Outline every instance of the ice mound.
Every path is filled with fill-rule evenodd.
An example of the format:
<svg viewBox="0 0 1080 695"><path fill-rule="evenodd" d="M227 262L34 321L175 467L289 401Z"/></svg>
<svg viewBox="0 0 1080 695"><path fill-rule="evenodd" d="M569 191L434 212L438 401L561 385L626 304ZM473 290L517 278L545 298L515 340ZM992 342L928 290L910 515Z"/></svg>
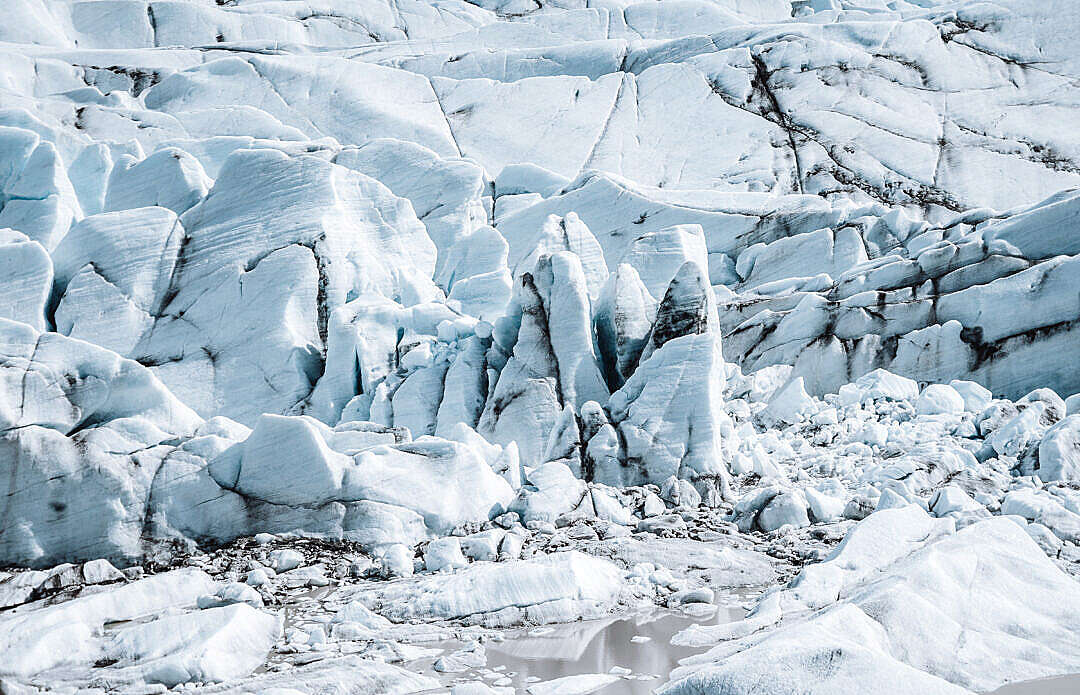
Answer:
<svg viewBox="0 0 1080 695"><path fill-rule="evenodd" d="M200 595L213 591L216 585L206 574L196 570L178 570L122 585L113 585L53 606L27 606L0 620L5 637L1 646L4 676L68 679L81 671L84 679L92 668L108 668L106 677L113 683L155 683L170 687L187 682L217 682L247 676L261 664L281 631L281 618L242 603L177 614L173 611L192 608ZM103 630L107 624L137 622L112 630Z"/></svg>
<svg viewBox="0 0 1080 695"><path fill-rule="evenodd" d="M1006 519L984 520L956 532L951 524L931 519L915 505L877 512L855 528L827 561L807 567L787 588L762 598L743 631L739 624L685 635L682 641L727 640L675 671L663 693L693 693L723 687L740 693L768 673L782 673L793 682L813 682L825 690L873 688L889 692L985 692L1011 681L1076 670L1080 654L1068 636L1080 608L1076 580L1062 573L1020 527ZM779 628L759 634L763 616L772 611L769 621L783 620Z"/></svg>

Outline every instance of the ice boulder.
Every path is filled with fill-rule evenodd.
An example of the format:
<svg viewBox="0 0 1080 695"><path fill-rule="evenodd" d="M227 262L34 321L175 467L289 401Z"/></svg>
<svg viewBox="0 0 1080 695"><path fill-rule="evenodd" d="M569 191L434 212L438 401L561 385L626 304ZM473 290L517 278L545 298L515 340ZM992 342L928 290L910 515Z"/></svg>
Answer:
<svg viewBox="0 0 1080 695"><path fill-rule="evenodd" d="M816 401L808 395L805 389L803 377L796 377L777 390L760 416L765 420L775 423L795 424L814 414L818 408Z"/></svg>
<svg viewBox="0 0 1080 695"><path fill-rule="evenodd" d="M437 572L441 570L451 570L468 566L468 563L463 554L459 539L455 537L445 537L433 541L427 545L424 551L424 558L425 568L430 572Z"/></svg>
<svg viewBox="0 0 1080 695"><path fill-rule="evenodd" d="M796 529L809 526L808 503L805 496L798 490L781 493L772 499L759 513L757 517L757 523L761 530L768 532L776 531L786 526Z"/></svg>
<svg viewBox="0 0 1080 695"><path fill-rule="evenodd" d="M466 522L485 521L508 509L514 493L508 482L494 471L479 454L464 445L427 436L411 443L378 447L362 452L354 457L354 466L347 471L342 489L347 500L362 499L405 508L421 515L433 533L447 533L455 527Z"/></svg>
<svg viewBox="0 0 1080 695"><path fill-rule="evenodd" d="M261 665L282 632L282 617L241 603L209 609L178 615L167 615L145 623L118 630L106 639L102 649L103 660L111 663L109 679L139 683L158 683L170 687L189 682L212 683L237 679L249 675Z"/></svg>
<svg viewBox="0 0 1080 695"><path fill-rule="evenodd" d="M914 381L905 377L889 372L883 369L877 369L857 379L853 384L846 385L840 389L841 401L847 403L860 403L879 399L914 402L919 396L918 384Z"/></svg>
<svg viewBox="0 0 1080 695"><path fill-rule="evenodd" d="M1017 414L1003 422L986 437L986 444L992 448L997 454L1020 457L1026 453L1032 446L1036 446L1046 432L1050 423L1047 420L1046 405L1040 401L1029 405Z"/></svg>
<svg viewBox="0 0 1080 695"><path fill-rule="evenodd" d="M915 548L955 532L955 523L950 519L934 519L916 504L900 508L874 512L852 529L832 552L827 561L805 567L790 585L792 594L809 607L820 607L831 604L840 596L848 595L851 590L878 572L880 567L887 566L905 557Z"/></svg>
<svg viewBox="0 0 1080 695"><path fill-rule="evenodd" d="M515 494L508 483L496 474L481 455L465 444L425 436L414 442L391 445L381 444L350 454L339 451L349 445L348 431L336 431L309 417L264 415L242 448L239 460L230 465L220 463L214 475L226 488L236 490L247 497L275 505L298 508L332 504L374 503L408 518L418 515L433 533L446 533L464 522L484 521L505 511ZM343 531L354 530L352 524L378 522L383 515L372 516L373 509L345 515ZM289 458L280 456L283 448L292 452Z"/></svg>
<svg viewBox="0 0 1080 695"><path fill-rule="evenodd" d="M778 672L803 682L813 682L829 689L825 692L843 692L865 687L891 695L968 695L970 691L901 663L890 654L888 639L879 626L859 609L846 605L820 618L813 624L804 624L768 634L755 645L745 647L742 642L727 649L715 649L705 654L717 660L715 664L699 659L674 671L669 682L657 692L663 695L690 695L734 689L734 692L752 692L753 683L771 682ZM823 661L830 664L826 670L819 666Z"/></svg>
<svg viewBox="0 0 1080 695"><path fill-rule="evenodd" d="M526 691L530 695L582 695L595 692L620 681L620 676L615 674L591 673L584 673L562 677L535 683L529 686Z"/></svg>
<svg viewBox="0 0 1080 695"><path fill-rule="evenodd" d="M226 479L221 482L245 495L276 504L287 505L315 504L339 497L345 472L353 463L347 455L333 450L328 442L334 435L333 430L310 417L289 417L266 414L260 417L250 436L243 442L238 471L233 479ZM280 455L285 449L291 453L288 457Z"/></svg>
<svg viewBox="0 0 1080 695"><path fill-rule="evenodd" d="M929 505L931 512L936 516L941 517L949 515L955 515L980 512L984 515L988 514L983 506L979 504L960 488L955 485L947 485L938 490L930 500Z"/></svg>
<svg viewBox="0 0 1080 695"><path fill-rule="evenodd" d="M560 516L577 508L584 502L588 501L587 487L564 462L552 461L535 468L528 473L527 478L510 510L517 512L526 522L535 520L552 523Z"/></svg>
<svg viewBox="0 0 1080 695"><path fill-rule="evenodd" d="M814 488L805 488L803 492L806 498L808 509L812 520L819 523L829 523L842 518L845 504L843 499Z"/></svg>
<svg viewBox="0 0 1080 695"><path fill-rule="evenodd" d="M987 389L975 382L962 380L953 380L948 384L963 398L965 411L976 413L981 413L985 408L989 406L992 399L992 393Z"/></svg>
<svg viewBox="0 0 1080 695"><path fill-rule="evenodd" d="M926 387L919 396L916 402L916 410L921 414L928 415L961 413L965 410L965 400L952 386L941 384L931 384Z"/></svg>
<svg viewBox="0 0 1080 695"><path fill-rule="evenodd" d="M447 576L424 577L408 583L391 584L365 591L359 598L365 605L395 622L417 619L444 620L489 615L492 620L515 624L527 618L544 623L545 607L576 612L577 616L596 615L596 611L612 607L626 591L623 573L610 561L577 552L562 552L537 556L532 559L498 563L480 563Z"/></svg>
<svg viewBox="0 0 1080 695"><path fill-rule="evenodd" d="M252 678L218 686L214 690L224 695L246 695L253 690L262 693L281 695L296 695L300 693L386 693L390 695L404 695L438 689L440 682L433 677L417 673L400 666L373 659L358 658L354 655L324 659L284 672L264 672Z"/></svg>
<svg viewBox="0 0 1080 695"><path fill-rule="evenodd" d="M89 667L104 656L101 637L105 623L119 623L157 615L165 611L193 607L199 595L216 591L216 584L203 572L191 569L182 569L151 576L129 584L113 585L103 590L67 601L7 615L0 620L0 675L27 677L65 667ZM154 649L154 644L143 642L143 648Z"/></svg>
<svg viewBox="0 0 1080 695"><path fill-rule="evenodd" d="M1039 523L1052 531L1058 538L1076 543L1080 540L1080 514L1067 508L1057 497L1046 491L1027 488L1023 488L1006 494L1001 504L1001 514L1019 516L1031 522Z"/></svg>
<svg viewBox="0 0 1080 695"><path fill-rule="evenodd" d="M1038 447L1039 460L1038 477L1046 482L1055 481L1080 481L1080 414L1067 416L1047 431Z"/></svg>

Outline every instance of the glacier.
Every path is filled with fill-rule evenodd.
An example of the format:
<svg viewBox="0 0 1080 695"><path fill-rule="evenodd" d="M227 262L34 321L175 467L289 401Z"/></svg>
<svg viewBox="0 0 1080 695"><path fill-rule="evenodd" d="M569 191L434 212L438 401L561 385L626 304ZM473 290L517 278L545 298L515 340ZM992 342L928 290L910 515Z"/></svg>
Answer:
<svg viewBox="0 0 1080 695"><path fill-rule="evenodd" d="M1080 110L1079 5L1067 0L7 0L0 30L0 480L0 693L152 695L169 691L282 695L409 693L982 693L1080 671ZM585 663L565 629L596 646L624 621L680 625L631 638L641 660ZM559 667L532 671L506 657L534 640Z"/></svg>

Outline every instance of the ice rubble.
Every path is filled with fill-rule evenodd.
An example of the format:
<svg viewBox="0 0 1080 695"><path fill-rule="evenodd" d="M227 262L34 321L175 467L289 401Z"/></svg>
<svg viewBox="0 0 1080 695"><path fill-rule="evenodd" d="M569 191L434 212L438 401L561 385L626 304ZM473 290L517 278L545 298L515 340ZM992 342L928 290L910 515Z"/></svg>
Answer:
<svg viewBox="0 0 1080 695"><path fill-rule="evenodd" d="M1079 668L1062 627L1074 618L1080 517L1079 390L1080 145L1074 132L1078 63L1069 40L1080 18L1074 3L730 0L662 2L259 2L252 0L12 0L0 41L0 475L10 483L0 506L0 565L27 568L0 574L3 686L224 683L207 691L414 692L448 683L392 664L421 658L424 630L468 639L442 666L483 663L482 642L507 625L577 619L650 603L676 607L740 586L763 586L802 569L794 584L766 595L747 622L717 630L732 639L677 671L669 693L744 683L773 668L829 688L860 687L884 674L919 691L959 692ZM940 660L943 623L962 626L965 658ZM924 621L906 620L894 607L916 598ZM343 593L309 600L297 593L332 585ZM1006 644L1010 658L987 659L988 644ZM968 614L990 600L997 610L972 623ZM537 688L589 688L585 677ZM683 636L701 645L721 638L707 631ZM954 583L969 576L981 594L964 594Z"/></svg>
<svg viewBox="0 0 1080 695"><path fill-rule="evenodd" d="M266 657L296 643L333 645L325 656L379 633L396 640L398 658L408 659L408 621L449 621L488 630L600 615L646 601L678 606L732 586L760 586L776 576L765 555L783 563L814 562L842 538L831 559L808 565L785 592L765 596L745 627L751 633L783 620L779 629L762 633L760 649L737 625L687 636L691 644L708 644L726 636L742 638L738 660L724 662L729 671L697 666L672 692L725 678L735 683L773 665L775 644L799 645L782 667L812 679L822 634L847 658L834 683L865 683L891 668L905 682L952 693L946 681L980 691L1010 680L1068 671L1080 657L1059 647L1074 618L1063 608L1030 624L1021 638L1055 651L1053 657L1017 656L1011 667L964 676L930 650L895 652L897 640L927 641L909 620L888 621L878 607L922 594L930 611L945 611L967 629L974 594L943 589L941 571L966 587L972 567L995 567L975 575L993 596L1030 597L1021 606L1000 599L1000 617L987 626L983 644L998 645L1014 624L1029 624L1046 604L1066 607L1077 586L1060 568L1075 571L1080 509L1074 485L1054 479L1069 460L1072 420L1062 399L1044 388L1015 402L993 398L972 381L926 386L879 369L821 400L784 381L775 368L727 378L722 410L731 457L724 489L700 478L697 487L672 475L660 485L612 487L576 477L567 460L587 460L571 439L553 438L549 449L560 459L524 467L514 447L488 444L462 424L458 442L427 436L408 442L408 431L352 421L333 429L308 416L262 415L253 431L221 418L206 422L173 401L145 404L139 416L126 415L124 387L132 383L162 386L143 366L117 359L91 375L102 383L102 424L89 431L171 422L184 442L149 445L164 450L137 467L158 468L143 508L149 526L124 532L145 544L94 550L131 562L149 556L183 561L189 552L160 542L226 540L268 529L354 542L374 558L343 566L286 548L226 555L209 565L222 579L247 580L233 588L197 584L186 599L202 608L182 619L161 615L126 641L161 630L182 635L128 666L139 648L106 634L101 657L71 654L70 671L104 659L117 678L173 683L214 681L245 675ZM256 612L283 599L278 592L340 583L355 572L401 578L340 594L330 631L312 623L280 642L270 621ZM93 575L125 580L94 562L66 581L67 569L21 573L0 580L0 592L11 606L94 581ZM50 370L62 414L88 406L63 367L110 352L60 336L28 374ZM87 640L104 620L77 600L18 609L34 624L53 624L49 613L67 609L63 636L73 620L89 625ZM36 548L57 554L62 540L93 539L96 532L53 529L56 537L35 537ZM12 673L39 683L58 678L60 664L45 663ZM44 430L64 442L85 439L55 424L20 427L19 432ZM225 640L248 645L223 662L213 655ZM10 664L42 653L16 642ZM17 640L48 638L20 624L11 631ZM708 333L669 340L652 358L679 341L710 339ZM57 555L21 556L20 562L44 565ZM27 531L50 527L35 516L21 524ZM410 676L390 671L377 676L405 684ZM850 625L865 625L858 644L851 642ZM285 449L296 452L292 464L275 454ZM25 329L27 343L48 336ZM809 609L815 616L787 624ZM110 519L120 529L134 522ZM929 614L921 626L942 620Z"/></svg>

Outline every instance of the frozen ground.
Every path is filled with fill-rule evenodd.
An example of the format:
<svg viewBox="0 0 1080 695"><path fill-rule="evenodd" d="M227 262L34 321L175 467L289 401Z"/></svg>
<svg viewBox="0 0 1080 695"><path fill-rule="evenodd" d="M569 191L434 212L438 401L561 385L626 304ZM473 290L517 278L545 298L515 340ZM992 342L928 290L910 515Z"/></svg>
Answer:
<svg viewBox="0 0 1080 695"><path fill-rule="evenodd" d="M285 695L413 693L570 695L584 693L1053 693L1076 686L1080 665L1080 241L1080 6L1070 0L555 0L6 0L0 30L0 481L0 692L147 695L170 690Z"/></svg>

